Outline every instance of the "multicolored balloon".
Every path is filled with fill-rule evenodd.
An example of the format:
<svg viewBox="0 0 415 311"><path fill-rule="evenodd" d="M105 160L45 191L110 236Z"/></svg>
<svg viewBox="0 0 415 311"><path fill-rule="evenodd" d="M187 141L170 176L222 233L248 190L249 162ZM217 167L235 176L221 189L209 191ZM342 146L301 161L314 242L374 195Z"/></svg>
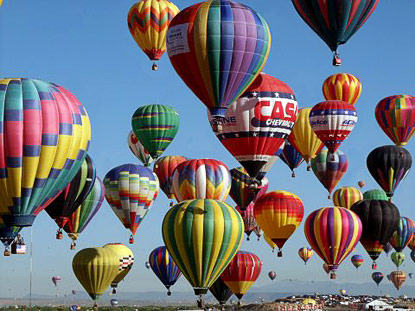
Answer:
<svg viewBox="0 0 415 311"><path fill-rule="evenodd" d="M136 3L130 8L127 19L130 32L137 44L149 58L150 60L155 61L160 60L166 49L166 37L169 25L173 19L180 10L170 1L166 0L141 0ZM157 70L157 65L154 61L153 67L153 70Z"/></svg>
<svg viewBox="0 0 415 311"><path fill-rule="evenodd" d="M357 102L360 97L362 90L362 85L359 79L351 74L345 73L340 73L329 76L324 82L322 88L323 94L326 100L341 100L353 105Z"/></svg>
<svg viewBox="0 0 415 311"><path fill-rule="evenodd" d="M361 180L358 182L358 186L361 188L363 188L366 184L367 183L363 180Z"/></svg>
<svg viewBox="0 0 415 311"><path fill-rule="evenodd" d="M352 264L356 267L357 270L360 266L362 266L364 262L364 259L362 255L358 254L351 256L351 260Z"/></svg>
<svg viewBox="0 0 415 311"><path fill-rule="evenodd" d="M338 189L333 193L333 202L334 206L338 206L343 207L350 209L353 204L363 199L363 195L361 191L359 189L352 187L342 187Z"/></svg>
<svg viewBox="0 0 415 311"><path fill-rule="evenodd" d="M360 239L362 232L362 223L357 215L350 210L340 207L326 207L313 211L307 218L304 227L304 231L307 239L312 248L330 268L332 280L336 278L335 272L347 256L353 251Z"/></svg>
<svg viewBox="0 0 415 311"><path fill-rule="evenodd" d="M405 259L405 254L402 252L393 252L391 255L391 259L392 261L396 266L398 269L401 266Z"/></svg>
<svg viewBox="0 0 415 311"><path fill-rule="evenodd" d="M363 25L372 14L380 0L343 0L332 2L328 1L310 0L291 0L297 12L304 21L327 45L334 54L333 65L340 66L342 61L338 53L338 48L341 44L345 44Z"/></svg>
<svg viewBox="0 0 415 311"><path fill-rule="evenodd" d="M244 231L247 236L247 239L249 242L251 233L255 231L256 227L258 226L254 215L254 203L250 203L247 208L243 210L238 206L236 206L236 209L240 214L243 219L244 225Z"/></svg>
<svg viewBox="0 0 415 311"><path fill-rule="evenodd" d="M162 228L163 239L170 254L180 270L193 288L196 295L204 295L222 273L239 249L242 243L243 237L243 222L242 218L237 211L226 203L209 199L198 199L196 200L187 200L180 203L171 208L164 217ZM206 243L206 241L216 241L213 243ZM207 258L204 254L210 254Z"/></svg>
<svg viewBox="0 0 415 311"><path fill-rule="evenodd" d="M401 217L399 223L397 230L394 232L389 242L396 252L402 252L412 239L415 233L415 225L414 221L407 217Z"/></svg>
<svg viewBox="0 0 415 311"><path fill-rule="evenodd" d="M0 133L4 142L0 147L1 158L0 169L3 173L0 177L0 213L7 227L27 227L32 225L35 218L74 177L78 171L86 155L91 137L91 128L89 118L85 109L73 94L62 87L55 84L33 79L0 79L0 108L1 114L0 121L2 125Z"/></svg>
<svg viewBox="0 0 415 311"><path fill-rule="evenodd" d="M398 146L404 146L408 143L415 131L415 100L413 96L405 95L397 95L383 98L377 105L375 111L375 116L378 123L381 128L390 139Z"/></svg>
<svg viewBox="0 0 415 311"><path fill-rule="evenodd" d="M229 288L222 280L220 276L213 284L209 289L209 290L213 296L214 296L221 306L225 305L228 300L230 299L233 294L233 293Z"/></svg>
<svg viewBox="0 0 415 311"><path fill-rule="evenodd" d="M134 155L147 167L153 162L153 159L149 153L144 147L138 139L136 135L131 130L127 138L127 141L129 148Z"/></svg>
<svg viewBox="0 0 415 311"><path fill-rule="evenodd" d="M144 147L149 153L153 159L158 159L161 155L174 139L179 129L180 121L178 112L169 106L161 105L146 105L138 108L132 117L132 128L134 133Z"/></svg>
<svg viewBox="0 0 415 311"><path fill-rule="evenodd" d="M343 101L335 100L329 100L315 105L311 110L310 115L310 125L312 129L317 136L324 144L328 148L331 153L333 153L338 149L340 145L350 134L357 122L357 112L353 105Z"/></svg>
<svg viewBox="0 0 415 311"><path fill-rule="evenodd" d="M156 175L150 169L140 165L134 164L125 164L114 168L107 173L104 179L104 183L106 191L105 197L115 214L123 224L125 228L130 230L132 234L130 237L130 244L134 243L134 236L139 226L152 206L153 202L157 197L159 190L159 183Z"/></svg>
<svg viewBox="0 0 415 311"><path fill-rule="evenodd" d="M367 158L367 167L372 176L386 193L388 197L392 197L399 184L407 175L412 164L412 158L410 153L402 147L389 145L376 148L370 152Z"/></svg>
<svg viewBox="0 0 415 311"><path fill-rule="evenodd" d="M311 160L311 166L314 173L320 182L327 190L329 194L328 198L331 199L331 193L336 186L347 171L348 167L348 160L346 155L342 151L338 150L331 154L327 149L323 149L317 156Z"/></svg>
<svg viewBox="0 0 415 311"><path fill-rule="evenodd" d="M297 149L292 146L289 141L286 141L284 148L280 156L281 160L289 167L292 172L292 177L295 177L295 173L294 170L299 167L304 160L303 156L297 151Z"/></svg>
<svg viewBox="0 0 415 311"><path fill-rule="evenodd" d="M167 35L167 49L171 63L178 74L193 92L209 109L213 116L225 117L227 108L240 97L251 84L262 70L268 58L271 46L271 36L268 24L259 14L250 8L240 3L228 0L208 0L191 6L179 12L170 25ZM220 25L227 25L221 28Z"/></svg>
<svg viewBox="0 0 415 311"><path fill-rule="evenodd" d="M212 159L196 159L183 162L177 165L172 177L172 192L180 203L185 200L200 199L210 199L222 201L225 201L229 193L231 186L231 177L227 166L223 162Z"/></svg>
<svg viewBox="0 0 415 311"><path fill-rule="evenodd" d="M373 272L372 274L372 278L375 283L376 283L378 287L379 285L383 279L384 277L383 273L379 272Z"/></svg>
<svg viewBox="0 0 415 311"><path fill-rule="evenodd" d="M390 273L391 282L392 282L397 290L399 290L406 280L406 276L405 272L401 271L394 271Z"/></svg>
<svg viewBox="0 0 415 311"><path fill-rule="evenodd" d="M299 257L303 260L305 265L306 265L307 261L313 256L314 252L311 248L307 247L303 247L299 249L298 252Z"/></svg>
<svg viewBox="0 0 415 311"><path fill-rule="evenodd" d="M242 298L256 281L261 273L262 263L258 256L250 252L242 251L238 251L229 264L223 272L221 278L224 282L232 291L237 298L241 301Z"/></svg>
<svg viewBox="0 0 415 311"><path fill-rule="evenodd" d="M298 227L302 221L304 214L304 207L303 203L299 197L289 192L277 190L279 191L273 191L263 195L256 201L254 209L255 218L259 226L266 234L279 248L278 256L282 257L282 248L286 242Z"/></svg>
<svg viewBox="0 0 415 311"><path fill-rule="evenodd" d="M170 296L171 294L170 287L173 286L180 277L181 273L178 267L175 263L173 259L169 254L168 249L164 246L160 246L155 249L151 252L149 256L149 260L150 266L154 273L159 279L167 289L167 295Z"/></svg>

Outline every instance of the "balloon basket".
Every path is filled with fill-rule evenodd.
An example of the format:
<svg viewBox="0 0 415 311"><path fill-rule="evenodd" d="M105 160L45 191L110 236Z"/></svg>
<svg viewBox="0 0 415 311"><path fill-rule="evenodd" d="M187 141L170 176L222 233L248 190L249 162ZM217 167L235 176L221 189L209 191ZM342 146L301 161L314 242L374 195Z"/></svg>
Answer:
<svg viewBox="0 0 415 311"><path fill-rule="evenodd" d="M75 250L76 244L75 242L72 242L70 246L70 250Z"/></svg>
<svg viewBox="0 0 415 311"><path fill-rule="evenodd" d="M10 248L6 248L4 251L4 253L3 253L5 257L7 257L11 255L11 253L9 249Z"/></svg>
<svg viewBox="0 0 415 311"><path fill-rule="evenodd" d="M337 279L336 273L334 272L333 271L330 275L330 279L335 280L333 279Z"/></svg>
<svg viewBox="0 0 415 311"><path fill-rule="evenodd" d="M167 296L171 296L171 294L172 294L170 290L167 291Z"/></svg>
<svg viewBox="0 0 415 311"><path fill-rule="evenodd" d="M152 70L155 71L159 70L158 69L158 65L154 62L152 66Z"/></svg>
<svg viewBox="0 0 415 311"><path fill-rule="evenodd" d="M376 262L373 262L372 265L372 269L375 270L377 269L377 266Z"/></svg>
<svg viewBox="0 0 415 311"><path fill-rule="evenodd" d="M260 238L262 237L258 236L257 239L257 241L260 241Z"/></svg>
<svg viewBox="0 0 415 311"><path fill-rule="evenodd" d="M172 201L171 200L169 206L172 207L174 206L174 202Z"/></svg>
<svg viewBox="0 0 415 311"><path fill-rule="evenodd" d="M296 172L292 171L291 177L294 178L296 177L295 173Z"/></svg>
<svg viewBox="0 0 415 311"><path fill-rule="evenodd" d="M134 237L131 235L129 239L129 244L134 244Z"/></svg>
<svg viewBox="0 0 415 311"><path fill-rule="evenodd" d="M115 287L113 288L112 289L112 293L114 296L117 292Z"/></svg>
<svg viewBox="0 0 415 311"><path fill-rule="evenodd" d="M279 250L277 254L277 257L283 257L283 255L282 250Z"/></svg>
<svg viewBox="0 0 415 311"><path fill-rule="evenodd" d="M56 239L61 240L63 239L63 234L61 230L59 229L56 235Z"/></svg>
<svg viewBox="0 0 415 311"><path fill-rule="evenodd" d="M329 194L328 197L329 200L331 200L331 194Z"/></svg>
<svg viewBox="0 0 415 311"><path fill-rule="evenodd" d="M332 62L333 66L341 66L342 64L342 59L341 59L339 54L336 52L334 52L333 60Z"/></svg>
<svg viewBox="0 0 415 311"><path fill-rule="evenodd" d="M307 165L307 171L311 171L311 165L309 165L311 164Z"/></svg>

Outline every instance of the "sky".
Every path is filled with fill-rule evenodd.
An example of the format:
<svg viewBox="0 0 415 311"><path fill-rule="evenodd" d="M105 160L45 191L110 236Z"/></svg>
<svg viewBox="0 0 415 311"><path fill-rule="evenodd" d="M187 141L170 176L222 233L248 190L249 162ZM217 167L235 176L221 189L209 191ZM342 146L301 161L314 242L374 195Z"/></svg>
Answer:
<svg viewBox="0 0 415 311"><path fill-rule="evenodd" d="M38 78L60 84L75 94L87 109L92 123L92 140L89 153L95 162L98 174L102 179L111 168L125 163L138 162L127 146L126 139L131 127L131 116L139 106L150 104L172 105L180 114L181 122L179 133L164 155L181 155L191 158L213 158L223 161L231 168L239 165L214 136L207 120L205 107L186 86L171 66L167 54L162 58L157 72L151 71L151 63L137 46L128 30L126 19L132 0L116 1L79 0L65 1L38 0L34 1L5 0L0 10L0 76ZM348 43L340 48L343 64L340 68L331 66L332 55L328 48L300 18L289 0L242 0L262 14L269 23L273 39L271 53L264 71L287 83L294 91L300 107L310 107L323 100L321 85L326 77L336 72L346 72L356 75L363 84L362 96L356 105L359 120L351 135L340 148L349 158L349 169L338 186L356 186L359 180L366 180L366 190L378 187L366 168L366 156L375 147L391 143L376 122L374 115L375 105L383 98L390 95L415 93L415 59L413 55L415 32L412 21L415 4L413 0L382 1L370 19ZM70 239L55 240L56 224L43 211L37 218L33 227L33 293L55 295L55 290L50 277L57 275L63 277L58 290L60 295L82 289L72 272L71 262L75 252L69 250ZM151 251L162 244L161 222L170 205L168 199L161 193L137 232L135 244L131 246L136 258L135 266L118 290L127 292L164 291L162 284L144 265ZM255 286L269 285L268 271L275 270L279 279L326 280L327 276L321 269L322 262L316 254L306 267L297 255L297 249L307 245L302 224L285 246L283 258L276 258L264 241L244 241L241 249L255 252L263 262L263 273ZM299 168L295 180L285 163L278 161L267 176L270 181L270 190L285 190L295 193L304 201L305 217L314 210L332 204L327 198L327 193L312 172L307 172L304 164ZM79 238L77 249L100 246L110 242L128 243L128 234L105 201L100 211ZM0 257L0 297L20 297L29 293L29 256ZM394 201L403 215L415 219L414 200L415 173L411 172L398 188ZM336 285L340 287L342 282L367 282L372 272L369 258L360 243L354 253L363 254L367 262L356 274L348 258L340 268ZM379 261L379 271L389 273L394 267L389 258L382 255ZM183 276L172 291L187 291L192 290ZM402 269L408 272L415 270L415 263L411 262L407 251L407 260ZM175 4L182 9L195 2L185 0L174 0ZM24 229L23 233L26 243L30 241L30 229ZM413 155L414 145L413 139L406 147ZM415 284L415 280L408 280L408 284ZM234 204L229 197L228 203Z"/></svg>

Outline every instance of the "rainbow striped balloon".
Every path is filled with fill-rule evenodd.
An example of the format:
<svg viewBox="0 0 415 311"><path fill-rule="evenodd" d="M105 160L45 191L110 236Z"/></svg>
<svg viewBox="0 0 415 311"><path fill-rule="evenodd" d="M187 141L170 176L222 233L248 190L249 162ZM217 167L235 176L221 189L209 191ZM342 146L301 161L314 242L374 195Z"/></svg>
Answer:
<svg viewBox="0 0 415 311"><path fill-rule="evenodd" d="M356 267L357 270L360 266L362 266L364 262L364 257L362 255L358 254L351 256L351 260L352 264Z"/></svg>
<svg viewBox="0 0 415 311"><path fill-rule="evenodd" d="M414 234L415 234L415 225L414 221L407 217L401 217L399 223L399 225L397 229L393 234L389 242L394 249L398 252L402 252L412 239Z"/></svg>
<svg viewBox="0 0 415 311"><path fill-rule="evenodd" d="M338 189L333 193L333 198L332 198L334 206L344 207L345 208L350 209L353 204L363 199L363 195L361 191L358 189L354 187L342 187Z"/></svg>
<svg viewBox="0 0 415 311"><path fill-rule="evenodd" d="M309 259L313 256L314 252L311 248L307 247L303 247L299 249L298 252L299 257L304 261L304 264L306 264Z"/></svg>
<svg viewBox="0 0 415 311"><path fill-rule="evenodd" d="M324 96L326 100L341 100L353 105L357 102L360 97L362 90L362 85L358 78L350 74L344 73L339 73L330 76L324 81L322 89Z"/></svg>
<svg viewBox="0 0 415 311"><path fill-rule="evenodd" d="M172 191L172 178L174 171L179 164L190 159L182 156L166 156L158 159L154 164L153 172L157 175L159 180L161 188L166 195L170 199L176 199Z"/></svg>
<svg viewBox="0 0 415 311"><path fill-rule="evenodd" d="M311 247L321 258L328 266L332 272L332 278L336 278L335 271L348 255L353 251L360 239L362 232L362 224L359 217L353 211L340 207L324 207L313 212L308 216L305 222L304 229L305 235Z"/></svg>

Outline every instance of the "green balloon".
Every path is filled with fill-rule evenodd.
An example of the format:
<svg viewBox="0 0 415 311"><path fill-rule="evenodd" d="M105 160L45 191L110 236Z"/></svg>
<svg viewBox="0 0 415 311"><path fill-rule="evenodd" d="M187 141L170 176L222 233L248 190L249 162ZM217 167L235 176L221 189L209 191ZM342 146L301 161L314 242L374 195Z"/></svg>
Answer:
<svg viewBox="0 0 415 311"><path fill-rule="evenodd" d="M171 106L157 105L148 105L137 108L132 118L132 129L140 142L149 153L153 159L157 159L171 143L178 131L180 123L179 114Z"/></svg>
<svg viewBox="0 0 415 311"><path fill-rule="evenodd" d="M369 190L363 193L363 199L368 200L389 200L389 199L384 191L380 189L372 189L374 190Z"/></svg>
<svg viewBox="0 0 415 311"><path fill-rule="evenodd" d="M404 262L405 258L405 254L402 252L393 252L391 256L391 258L393 262L396 266L397 268Z"/></svg>

